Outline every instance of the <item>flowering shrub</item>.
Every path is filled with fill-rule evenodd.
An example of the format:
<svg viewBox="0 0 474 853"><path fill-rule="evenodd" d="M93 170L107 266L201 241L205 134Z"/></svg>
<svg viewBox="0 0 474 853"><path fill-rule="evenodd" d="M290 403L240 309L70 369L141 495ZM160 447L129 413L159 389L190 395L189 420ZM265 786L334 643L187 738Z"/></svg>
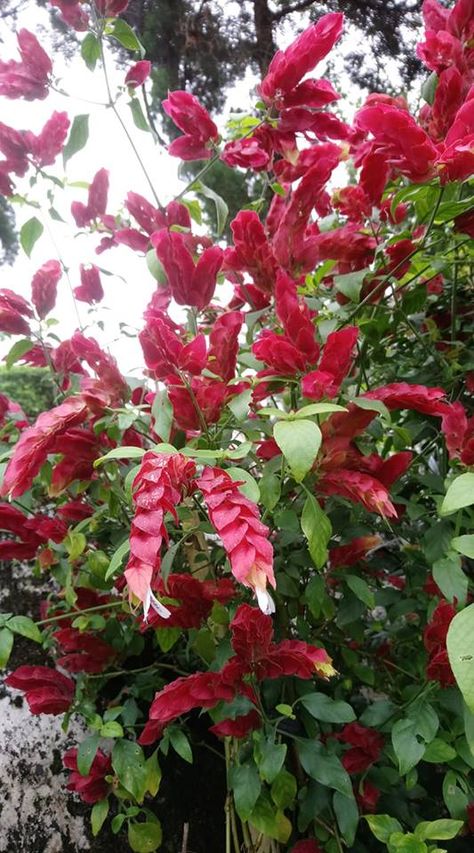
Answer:
<svg viewBox="0 0 474 853"><path fill-rule="evenodd" d="M160 762L170 750L192 763L197 711L206 719L208 747L226 764L225 851L436 853L439 842L462 836L471 850L474 821L474 604L470 604L474 553L474 386L472 286L474 194L473 3L459 0L449 9L434 0L424 0L425 37L417 52L430 73L423 90L424 106L413 116L404 98L371 93L348 125L332 110L340 95L330 81L311 76L342 34L343 15L326 14L274 57L259 90L254 115L232 119L224 135L199 102L187 92L171 92L161 106L182 133L170 145L171 156L204 161L200 176L166 206L130 191L120 212L108 213L109 173L101 167L89 185L87 199L73 201L70 222L98 237L98 253L125 244L156 275L139 336L144 362L142 382L131 385L87 328L60 342L48 328L64 269L54 257L33 273L30 301L8 289L0 289L0 331L14 340L6 361L47 367L55 380L57 404L31 424L14 401L1 397L2 485L0 557L26 561L53 580L39 620L1 614L1 663L6 666L16 633L42 644L51 656L51 666L22 666L7 677L7 684L23 692L32 713L78 715L89 732L64 757L68 788L92 806L92 832L99 833L110 812L113 832L127 831L132 851L154 851L162 845L159 808L153 806L161 780ZM37 182L54 180L46 171L66 145L74 153L85 140L66 114L54 112L39 135L0 124L0 190L8 197L27 173ZM65 23L82 33L81 52L90 69L101 59L103 41L113 36L134 53L124 81L135 108L151 71L136 34L118 17L128 3L54 0ZM232 245L203 233L197 191L218 157L229 166L264 174L266 192L232 220ZM53 64L33 34L23 29L18 35L19 58L0 61L0 93L6 98L46 99L54 78ZM93 307L105 297L99 267L81 264L74 298ZM21 234L29 248L41 234L30 220ZM226 203L214 194L221 229Z"/></svg>

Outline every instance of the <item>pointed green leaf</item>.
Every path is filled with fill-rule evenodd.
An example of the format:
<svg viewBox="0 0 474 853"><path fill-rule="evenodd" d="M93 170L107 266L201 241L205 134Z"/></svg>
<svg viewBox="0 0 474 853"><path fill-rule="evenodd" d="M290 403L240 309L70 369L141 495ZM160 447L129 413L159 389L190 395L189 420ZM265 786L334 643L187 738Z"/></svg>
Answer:
<svg viewBox="0 0 474 853"><path fill-rule="evenodd" d="M86 35L81 44L81 55L86 65L90 71L94 71L97 62L100 57L100 42L94 34L90 32Z"/></svg>
<svg viewBox="0 0 474 853"><path fill-rule="evenodd" d="M301 520L301 527L308 543L308 549L316 567L321 570L327 560L328 552L327 546L332 532L332 526L328 517L321 508L316 498L309 493L304 505Z"/></svg>
<svg viewBox="0 0 474 853"><path fill-rule="evenodd" d="M73 155L84 148L88 140L89 134L89 115L85 114L76 116L73 121L67 142L63 150L63 160L64 166L71 159Z"/></svg>
<svg viewBox="0 0 474 853"><path fill-rule="evenodd" d="M321 432L319 428L314 422L306 420L297 420L293 421L280 421L274 425L274 438L286 459L293 476L298 482L302 481L314 465L321 443Z"/></svg>
<svg viewBox="0 0 474 853"><path fill-rule="evenodd" d="M35 244L42 234L44 229L42 223L35 217L33 217L21 226L20 237L20 244L29 258Z"/></svg>
<svg viewBox="0 0 474 853"><path fill-rule="evenodd" d="M450 664L458 686L470 711L474 714L474 605L473 603L455 616L450 624L447 636L447 649Z"/></svg>
<svg viewBox="0 0 474 853"><path fill-rule="evenodd" d="M440 508L440 515L448 515L470 505L474 504L474 473L470 472L459 475L450 485Z"/></svg>
<svg viewBox="0 0 474 853"><path fill-rule="evenodd" d="M109 809L109 802L107 798L93 804L91 815L91 823L92 833L94 837L98 835L107 817Z"/></svg>

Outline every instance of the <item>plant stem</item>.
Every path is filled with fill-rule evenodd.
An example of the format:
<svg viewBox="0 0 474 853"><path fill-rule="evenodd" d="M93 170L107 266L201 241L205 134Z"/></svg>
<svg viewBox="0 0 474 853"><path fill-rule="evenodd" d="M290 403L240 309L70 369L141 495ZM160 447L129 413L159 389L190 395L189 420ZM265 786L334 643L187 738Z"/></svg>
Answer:
<svg viewBox="0 0 474 853"><path fill-rule="evenodd" d="M186 676L189 674L183 670L176 668L174 665L170 664L156 662L150 665L133 669L125 669L119 670L109 673L101 673L88 676L89 679L112 679L124 675L128 675L135 674L155 669L164 669L171 670L181 675Z"/></svg>
<svg viewBox="0 0 474 853"><path fill-rule="evenodd" d="M122 598L120 601L109 602L108 604L100 605L85 609L79 609L55 616L46 618L35 623L38 626L56 622L56 621L60 621L65 619L76 618L81 615L110 609L111 608L124 606Z"/></svg>

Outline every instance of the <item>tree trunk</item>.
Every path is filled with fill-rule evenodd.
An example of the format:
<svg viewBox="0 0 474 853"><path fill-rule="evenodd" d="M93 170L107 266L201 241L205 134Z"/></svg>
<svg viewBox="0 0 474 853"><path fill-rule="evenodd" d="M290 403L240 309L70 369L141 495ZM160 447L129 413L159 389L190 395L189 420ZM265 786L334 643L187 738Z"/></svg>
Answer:
<svg viewBox="0 0 474 853"><path fill-rule="evenodd" d="M254 57L259 67L262 77L264 76L267 70L269 62L277 49L273 36L273 18L267 0L253 0L255 35L255 44Z"/></svg>

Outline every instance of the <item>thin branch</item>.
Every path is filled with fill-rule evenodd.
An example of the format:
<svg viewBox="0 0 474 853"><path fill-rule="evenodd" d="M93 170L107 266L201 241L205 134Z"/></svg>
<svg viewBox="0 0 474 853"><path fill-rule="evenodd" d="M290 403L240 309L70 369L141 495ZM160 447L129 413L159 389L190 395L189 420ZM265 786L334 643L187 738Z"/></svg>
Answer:
<svg viewBox="0 0 474 853"><path fill-rule="evenodd" d="M297 12L303 11L308 8L312 6L317 0L300 0L300 2L297 2L292 5L283 8L277 11L270 13L273 21L278 22L287 15Z"/></svg>

